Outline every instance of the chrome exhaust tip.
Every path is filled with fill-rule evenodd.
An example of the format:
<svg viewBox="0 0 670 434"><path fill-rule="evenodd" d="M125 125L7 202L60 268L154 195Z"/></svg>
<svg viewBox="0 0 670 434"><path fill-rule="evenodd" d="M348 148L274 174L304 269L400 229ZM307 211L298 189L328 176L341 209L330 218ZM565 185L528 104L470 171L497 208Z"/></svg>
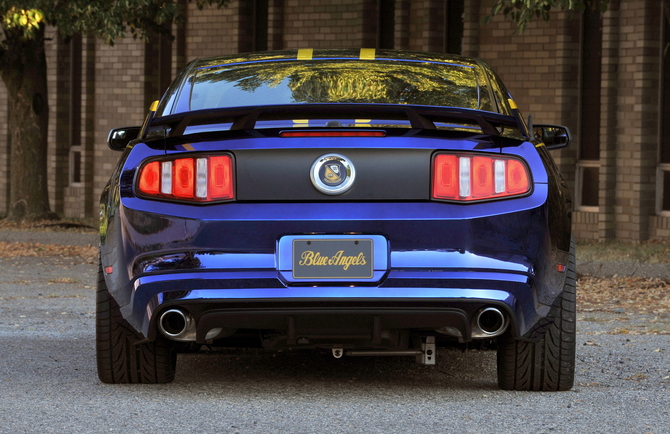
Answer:
<svg viewBox="0 0 670 434"><path fill-rule="evenodd" d="M169 309L160 315L158 325L159 329L163 335L172 340L186 342L191 342L196 340L196 325L195 321L191 315L179 309Z"/></svg>
<svg viewBox="0 0 670 434"><path fill-rule="evenodd" d="M494 307L487 307L480 310L474 317L472 328L472 338L490 338L498 336L505 332L508 326L508 322L502 311Z"/></svg>

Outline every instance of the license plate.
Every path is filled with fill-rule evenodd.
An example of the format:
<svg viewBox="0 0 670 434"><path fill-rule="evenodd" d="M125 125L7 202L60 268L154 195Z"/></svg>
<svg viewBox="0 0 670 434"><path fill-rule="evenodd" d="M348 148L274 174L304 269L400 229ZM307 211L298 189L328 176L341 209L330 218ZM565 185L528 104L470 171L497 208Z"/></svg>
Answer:
<svg viewBox="0 0 670 434"><path fill-rule="evenodd" d="M364 238L328 239L321 238L317 239L308 239L302 238L293 240L292 247L292 274L294 279L372 279L374 270L373 240Z"/></svg>

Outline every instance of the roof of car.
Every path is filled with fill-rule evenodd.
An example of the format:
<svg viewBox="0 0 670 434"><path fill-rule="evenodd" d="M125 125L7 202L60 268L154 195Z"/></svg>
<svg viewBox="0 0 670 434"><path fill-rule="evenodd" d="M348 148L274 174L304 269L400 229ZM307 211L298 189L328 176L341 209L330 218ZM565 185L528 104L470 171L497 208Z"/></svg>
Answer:
<svg viewBox="0 0 670 434"><path fill-rule="evenodd" d="M363 60L395 60L419 62L430 62L456 64L469 67L474 67L480 64L480 59L445 53L434 53L367 48L355 49L316 49L306 48L304 49L245 53L198 59L194 61L196 68L206 68L239 63L290 60L350 59Z"/></svg>

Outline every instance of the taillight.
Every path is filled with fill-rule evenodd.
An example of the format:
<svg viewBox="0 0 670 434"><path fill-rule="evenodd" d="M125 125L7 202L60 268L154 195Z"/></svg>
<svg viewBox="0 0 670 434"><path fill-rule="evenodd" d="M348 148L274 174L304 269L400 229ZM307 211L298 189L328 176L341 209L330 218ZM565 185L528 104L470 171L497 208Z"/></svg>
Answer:
<svg viewBox="0 0 670 434"><path fill-rule="evenodd" d="M530 175L526 165L520 160L512 157L492 155L453 154L439 154L434 157L432 198L439 200L468 201L486 200L520 195L524 195L530 191Z"/></svg>
<svg viewBox="0 0 670 434"><path fill-rule="evenodd" d="M190 158L177 158L169 160L149 162L140 169L137 185L140 193L144 195L162 198L202 202L226 200L234 200L233 171L233 163L230 155L218 155L216 156L201 156Z"/></svg>

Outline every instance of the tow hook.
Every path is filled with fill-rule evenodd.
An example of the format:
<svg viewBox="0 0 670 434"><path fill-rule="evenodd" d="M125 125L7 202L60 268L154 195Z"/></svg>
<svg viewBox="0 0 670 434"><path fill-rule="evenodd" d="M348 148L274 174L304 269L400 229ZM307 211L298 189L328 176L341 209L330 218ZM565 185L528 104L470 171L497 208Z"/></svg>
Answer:
<svg viewBox="0 0 670 434"><path fill-rule="evenodd" d="M421 364L428 365L435 365L435 353L436 355L435 336L427 336L421 345L422 349L422 356L420 361L418 360Z"/></svg>
<svg viewBox="0 0 670 434"><path fill-rule="evenodd" d="M350 350L346 351L342 348L332 348L332 353L334 358L342 358L344 355L352 357L359 356L412 356L416 357L416 361L421 364L428 365L436 365L436 355L435 336L428 336L421 340L421 350L415 350Z"/></svg>

